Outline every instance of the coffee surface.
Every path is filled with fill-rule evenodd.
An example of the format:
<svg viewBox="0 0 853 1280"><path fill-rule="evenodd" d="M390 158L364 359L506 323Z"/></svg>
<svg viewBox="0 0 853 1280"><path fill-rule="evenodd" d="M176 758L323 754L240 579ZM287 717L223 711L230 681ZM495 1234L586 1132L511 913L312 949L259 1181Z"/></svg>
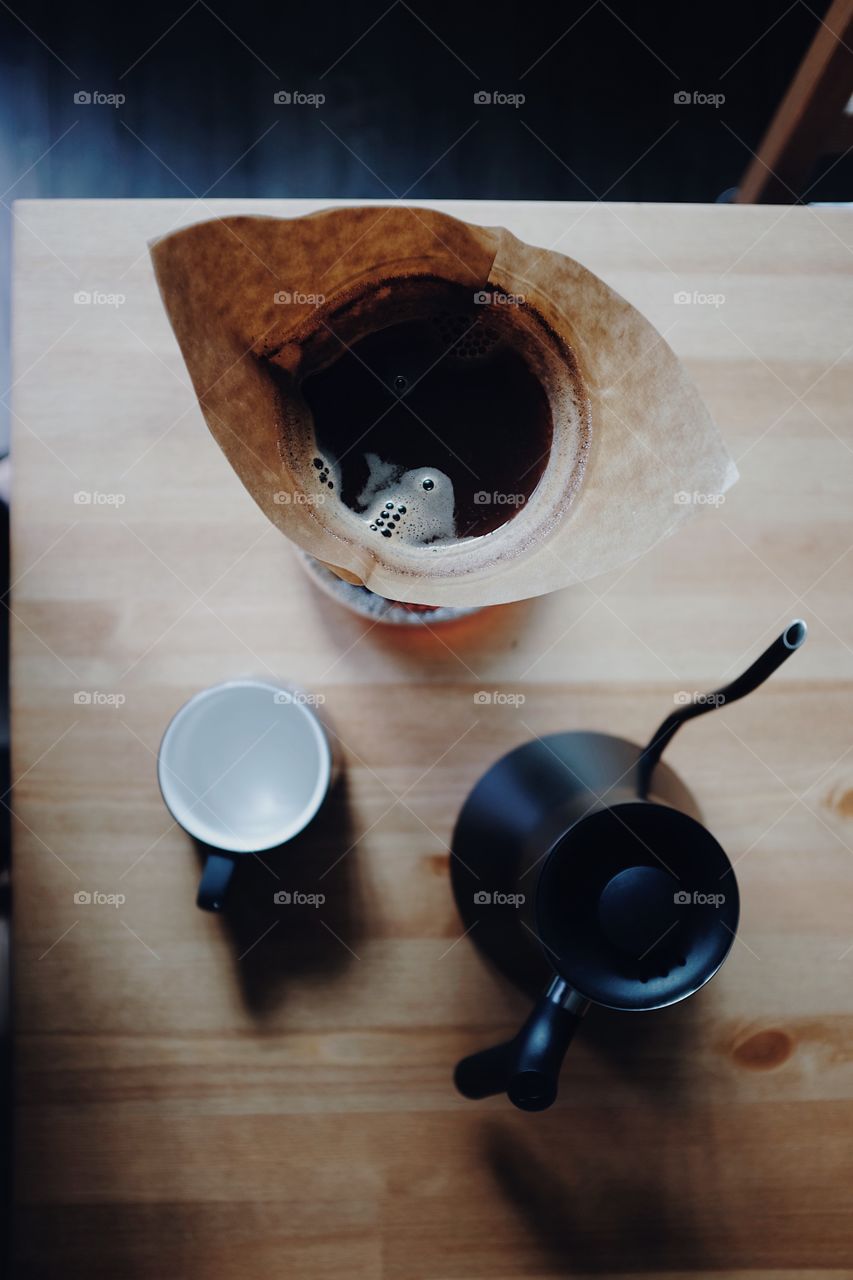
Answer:
<svg viewBox="0 0 853 1280"><path fill-rule="evenodd" d="M512 518L526 505L546 467L554 433L550 405L542 385L521 355L490 326L482 308L473 304L465 311L409 321L385 328L342 348L337 360L303 380L301 390L312 414L316 449L312 462L329 493L363 519L367 536L425 545L489 534Z"/></svg>

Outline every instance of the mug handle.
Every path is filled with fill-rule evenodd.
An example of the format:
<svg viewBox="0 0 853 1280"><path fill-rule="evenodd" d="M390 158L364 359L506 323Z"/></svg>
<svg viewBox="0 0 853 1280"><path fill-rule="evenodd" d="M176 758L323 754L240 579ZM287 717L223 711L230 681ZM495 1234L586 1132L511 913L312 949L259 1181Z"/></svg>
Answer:
<svg viewBox="0 0 853 1280"><path fill-rule="evenodd" d="M197 895L197 906L205 911L218 912L222 910L225 898L236 864L235 859L216 853L211 853L207 856Z"/></svg>

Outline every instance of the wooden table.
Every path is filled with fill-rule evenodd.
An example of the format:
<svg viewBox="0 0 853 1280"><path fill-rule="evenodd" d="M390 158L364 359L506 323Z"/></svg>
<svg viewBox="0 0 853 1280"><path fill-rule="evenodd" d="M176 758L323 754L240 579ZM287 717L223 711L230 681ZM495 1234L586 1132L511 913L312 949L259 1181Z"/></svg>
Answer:
<svg viewBox="0 0 853 1280"><path fill-rule="evenodd" d="M21 1276L459 1280L607 1275L850 1276L852 1267L853 759L853 508L853 217L803 208L451 203L437 207L573 254L644 310L688 364L739 463L743 479L725 500L632 567L560 594L490 612L434 634L394 633L352 617L310 585L288 544L257 511L207 433L154 286L144 242L178 224L239 210L294 215L321 206L313 202L23 202L16 246L13 579L18 1240ZM516 1028L528 1002L485 965L461 929L449 888L447 839L465 794L488 763L532 734L587 726L642 739L672 706L674 691L714 687L800 614L812 628L806 647L756 696L683 731L668 753L737 866L743 904L741 936L721 974L692 1002L641 1018L593 1011L566 1064L558 1106L541 1116L516 1113L502 1097L475 1105L454 1095L450 1074L457 1058ZM323 694L344 748L345 783L294 864L278 861L228 921L195 910L198 857L162 807L154 759L167 718L200 686L244 672L288 678ZM269 892L348 850L325 883L327 906L277 915ZM477 690L523 692L523 706L474 703ZM123 304L74 304L77 290L125 295ZM121 906L75 903L79 892L125 895ZM678 292L725 295L723 305L674 302Z"/></svg>

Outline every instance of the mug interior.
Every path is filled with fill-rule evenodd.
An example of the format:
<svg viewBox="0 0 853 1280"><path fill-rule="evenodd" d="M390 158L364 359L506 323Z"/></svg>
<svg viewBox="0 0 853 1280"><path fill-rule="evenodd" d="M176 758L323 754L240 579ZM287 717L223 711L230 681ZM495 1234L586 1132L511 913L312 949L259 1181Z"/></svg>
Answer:
<svg viewBox="0 0 853 1280"><path fill-rule="evenodd" d="M331 772L331 753L324 729L300 693L271 683L248 679L228 682L202 691L180 709L165 732L158 759L158 778L165 803L177 822L198 840L230 853L251 853L273 848L296 836L313 819L328 790Z"/></svg>

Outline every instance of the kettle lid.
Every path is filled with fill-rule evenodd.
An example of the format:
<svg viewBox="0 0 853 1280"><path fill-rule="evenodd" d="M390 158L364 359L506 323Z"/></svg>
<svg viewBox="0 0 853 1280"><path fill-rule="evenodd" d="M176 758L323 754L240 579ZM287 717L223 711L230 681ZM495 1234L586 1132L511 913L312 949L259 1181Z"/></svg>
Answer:
<svg viewBox="0 0 853 1280"><path fill-rule="evenodd" d="M669 806L645 801L633 801L595 810L574 824L554 845L543 868L537 890L535 920L538 938L558 973L582 996L606 1006L627 1011L663 1007L688 997L708 981L726 959L736 933L740 900L731 864L719 843L697 820Z"/></svg>

